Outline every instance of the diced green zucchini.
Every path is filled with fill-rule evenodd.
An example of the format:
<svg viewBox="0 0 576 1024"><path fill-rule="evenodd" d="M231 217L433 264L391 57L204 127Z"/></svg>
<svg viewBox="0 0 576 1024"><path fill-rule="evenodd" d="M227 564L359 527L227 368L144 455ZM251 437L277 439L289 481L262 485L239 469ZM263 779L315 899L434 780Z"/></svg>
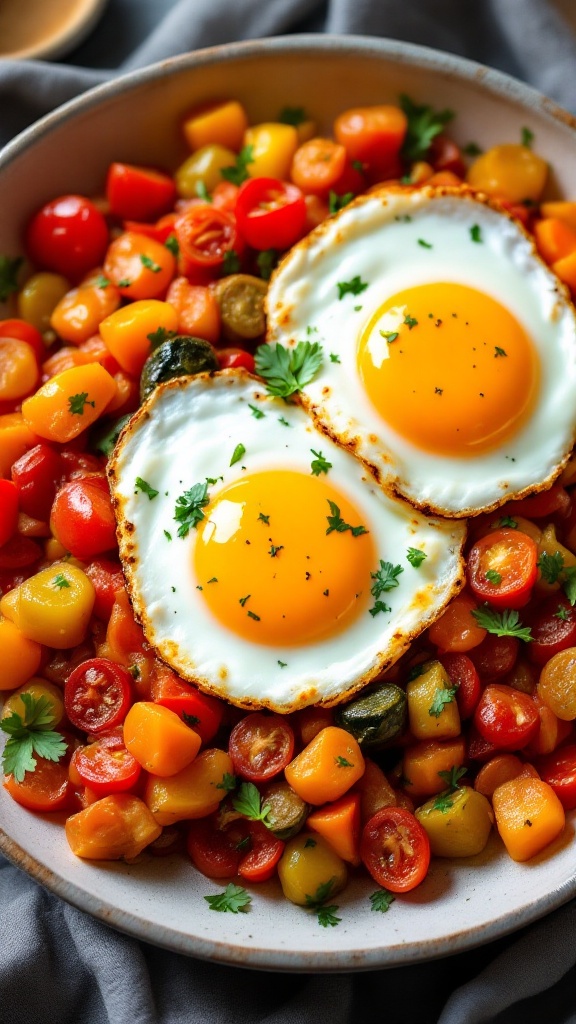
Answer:
<svg viewBox="0 0 576 1024"><path fill-rule="evenodd" d="M285 780L277 780L269 784L262 792L262 806L268 805L270 809L268 820L268 826L275 836L285 841L300 831L306 820L310 808L296 793Z"/></svg>
<svg viewBox="0 0 576 1024"><path fill-rule="evenodd" d="M383 749L404 732L407 718L407 705L405 692L394 684L385 683L365 695L335 709L335 723L350 732L357 740L363 750L373 751Z"/></svg>
<svg viewBox="0 0 576 1024"><path fill-rule="evenodd" d="M163 342L153 351L146 361L142 370L140 384L140 397L143 402L157 385L174 378L217 370L219 365L215 350L207 340L184 335L179 335Z"/></svg>

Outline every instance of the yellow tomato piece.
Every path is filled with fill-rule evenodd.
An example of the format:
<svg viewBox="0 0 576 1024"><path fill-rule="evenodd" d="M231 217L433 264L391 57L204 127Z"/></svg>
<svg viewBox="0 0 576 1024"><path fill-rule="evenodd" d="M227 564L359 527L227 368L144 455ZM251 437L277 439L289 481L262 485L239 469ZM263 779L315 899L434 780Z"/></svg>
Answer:
<svg viewBox="0 0 576 1024"><path fill-rule="evenodd" d="M168 331L178 331L178 314L174 307L166 302L152 299L135 301L121 308L100 323L100 332L105 345L123 369L135 376L139 375L152 347L148 335L162 328Z"/></svg>
<svg viewBox="0 0 576 1024"><path fill-rule="evenodd" d="M347 884L347 869L344 862L325 839L317 833L303 832L288 841L278 865L278 873L285 898L298 905L307 906L316 900L329 900Z"/></svg>
<svg viewBox="0 0 576 1024"><path fill-rule="evenodd" d="M201 745L200 736L192 729L173 711L161 705L146 701L139 701L130 708L124 722L124 741L127 749L145 769L153 775L167 777L176 775L189 765L197 755Z"/></svg>
<svg viewBox="0 0 576 1024"><path fill-rule="evenodd" d="M240 150L245 131L248 125L248 117L242 105L234 100L226 101L214 100L203 104L195 109L184 119L182 127L185 138L190 150L194 151L211 144L218 144L234 151Z"/></svg>
<svg viewBox="0 0 576 1024"><path fill-rule="evenodd" d="M84 640L95 600L95 592L91 581L81 569L67 561L43 569L6 594L0 601L0 612L13 622L16 627L30 640L58 649L66 649L77 646Z"/></svg>
<svg viewBox="0 0 576 1024"><path fill-rule="evenodd" d="M36 701L44 697L51 703L50 713L53 717L53 726L57 726L64 716L64 706L62 690L54 684L42 678L31 678L26 684L20 687L6 699L3 709L2 718L6 717L14 712L24 718L26 713L25 705L22 699L22 694L30 694Z"/></svg>
<svg viewBox="0 0 576 1024"><path fill-rule="evenodd" d="M253 126L247 129L244 136L244 146L252 146L252 158L246 166L250 177L271 177L283 180L288 180L292 160L299 144L298 132L293 126L281 123L270 122Z"/></svg>
<svg viewBox="0 0 576 1024"><path fill-rule="evenodd" d="M83 810L69 817L65 825L67 839L73 853L78 857L97 860L133 859L162 833L162 827L158 825L144 802L136 796L124 793L118 793L106 797L91 804Z"/></svg>
<svg viewBox="0 0 576 1024"><path fill-rule="evenodd" d="M0 338L0 400L4 401L22 398L30 393L38 383L39 375L37 359L33 349L29 344L18 339L6 338Z"/></svg>
<svg viewBox="0 0 576 1024"><path fill-rule="evenodd" d="M146 783L144 798L156 821L163 826L173 824L178 821L204 817L216 810L228 791L221 785L225 773L233 775L234 771L231 759L227 753L217 748L203 750L186 768L167 778L150 775Z"/></svg>
<svg viewBox="0 0 576 1024"><path fill-rule="evenodd" d="M347 731L335 726L328 726L319 732L301 752L285 769L285 777L289 784L305 802L317 805L336 800L343 795L364 774L364 759L356 739Z"/></svg>
<svg viewBox="0 0 576 1024"><path fill-rule="evenodd" d="M39 668L42 655L42 650L39 644L27 638L9 618L0 616L0 691L13 690L23 685Z"/></svg>
<svg viewBox="0 0 576 1024"><path fill-rule="evenodd" d="M203 185L210 193L222 179L220 173L222 168L235 165L236 153L231 149L218 144L211 144L202 147L185 160L178 168L175 173L175 178L178 194L184 198L198 198L198 186Z"/></svg>
<svg viewBox="0 0 576 1024"><path fill-rule="evenodd" d="M90 363L65 370L50 379L32 396L22 403L22 414L29 427L42 438L64 444L76 437L98 419L116 393L116 384L113 377L98 363Z"/></svg>
<svg viewBox="0 0 576 1024"><path fill-rule="evenodd" d="M493 147L478 157L470 167L467 174L467 181L473 188L515 203L522 202L527 199L537 201L540 197L545 185L548 171L547 163L525 146L517 144L504 144Z"/></svg>
<svg viewBox="0 0 576 1024"><path fill-rule="evenodd" d="M509 854L516 861L526 861L541 851L561 833L565 824L565 813L560 801L550 786L539 778L515 778L504 783L495 790L492 799L497 828Z"/></svg>
<svg viewBox="0 0 576 1024"><path fill-rule="evenodd" d="M50 329L50 321L53 311L70 287L69 281L61 275L42 271L31 276L18 294L17 304L19 316L43 333Z"/></svg>
<svg viewBox="0 0 576 1024"><path fill-rule="evenodd" d="M21 413L9 413L0 416L0 477L9 478L12 464L31 448L38 444L39 438L30 428L24 419Z"/></svg>
<svg viewBox="0 0 576 1024"><path fill-rule="evenodd" d="M409 718L410 730L417 739L446 739L458 736L461 730L458 710L455 698L446 694L446 703L443 699L444 691L451 689L450 679L440 662L432 661L425 664L424 671L407 685L406 690Z"/></svg>
<svg viewBox="0 0 576 1024"><path fill-rule="evenodd" d="M453 793L442 793L415 810L415 816L428 834L433 855L444 857L465 857L477 855L485 848L492 826L493 816L489 801L485 796L468 786L462 786Z"/></svg>

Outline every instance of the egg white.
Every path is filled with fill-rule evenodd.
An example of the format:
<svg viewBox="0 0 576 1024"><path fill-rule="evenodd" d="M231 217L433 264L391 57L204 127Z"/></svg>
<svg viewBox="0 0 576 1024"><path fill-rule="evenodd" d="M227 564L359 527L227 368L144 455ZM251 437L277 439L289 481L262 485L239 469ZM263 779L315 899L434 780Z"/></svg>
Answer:
<svg viewBox="0 0 576 1024"><path fill-rule="evenodd" d="M285 713L310 704L333 704L348 696L400 656L413 638L435 619L463 583L464 524L426 518L406 503L387 497L362 462L321 433L301 407L264 394L260 382L241 370L174 380L158 387L123 431L109 465L109 478L117 515L120 552L134 611L156 653L185 679L242 707L265 707ZM194 571L195 530L179 539L174 518L176 499L197 482L222 476L209 490L211 500L225 486L253 471L287 469L310 473L313 448L332 463L328 480L354 503L373 537L378 558L403 565L398 587L384 595L393 612L371 616L367 609L346 630L319 642L285 649L249 642L226 628L212 615L199 590ZM427 557L418 569L405 558L410 546L423 550ZM152 500L135 485L138 476L159 492ZM246 448L241 460L230 467L231 455L239 442ZM248 405L265 414L257 419Z"/></svg>
<svg viewBox="0 0 576 1024"><path fill-rule="evenodd" d="M533 241L519 225L483 197L455 189L426 187L416 190L384 189L356 199L292 249L272 277L268 294L268 342L291 347L304 339L320 341L325 353L323 368L303 390L304 405L337 439L354 447L357 455L371 464L385 489L401 495L422 510L453 517L469 516L550 485L568 458L576 436L576 317L566 289L537 255ZM362 328L387 298L408 287L445 281L467 285L494 297L514 315L533 341L542 366L538 398L529 420L502 447L471 457L439 456L411 444L384 421L364 391L356 360L357 346ZM356 276L369 286L358 295L338 299L338 283L350 281ZM470 232L475 224L480 228L482 244L475 243Z"/></svg>

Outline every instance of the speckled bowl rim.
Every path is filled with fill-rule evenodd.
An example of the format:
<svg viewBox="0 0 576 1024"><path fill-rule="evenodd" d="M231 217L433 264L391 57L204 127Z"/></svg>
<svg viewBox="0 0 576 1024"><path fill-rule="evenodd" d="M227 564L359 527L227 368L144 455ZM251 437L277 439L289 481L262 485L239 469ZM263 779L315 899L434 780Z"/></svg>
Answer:
<svg viewBox="0 0 576 1024"><path fill-rule="evenodd" d="M479 926L459 930L457 926L441 939L387 944L373 949L346 951L319 950L303 953L265 948L247 948L230 942L211 941L158 924L99 899L43 865L25 850L0 827L0 853L46 888L77 908L90 914L107 925L138 939L183 954L232 966L288 972L341 972L393 967L463 952L516 931L560 907L576 895L576 874L532 903L517 910L508 911ZM576 131L576 118L538 91L507 75L469 60L421 46L399 41L358 36L294 35L217 46L177 56L121 76L94 87L42 118L6 145L0 153L0 171L56 127L114 97L123 94L157 78L186 68L253 59L262 54L291 53L295 56L322 53L377 57L399 66L412 66L479 86L492 95L512 101Z"/></svg>

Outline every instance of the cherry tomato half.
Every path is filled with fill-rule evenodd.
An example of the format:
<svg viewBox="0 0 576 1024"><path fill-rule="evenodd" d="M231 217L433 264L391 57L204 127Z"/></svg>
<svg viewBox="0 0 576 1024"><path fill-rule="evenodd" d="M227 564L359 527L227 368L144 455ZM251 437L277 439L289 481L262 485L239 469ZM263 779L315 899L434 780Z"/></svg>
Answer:
<svg viewBox="0 0 576 1024"><path fill-rule="evenodd" d="M115 593L124 588L124 579L120 563L109 558L96 558L85 569L86 574L93 584L95 592L95 602L93 611L97 618L107 621L110 619L115 600Z"/></svg>
<svg viewBox="0 0 576 1024"><path fill-rule="evenodd" d="M251 373L255 373L255 365L254 356L250 353L242 349L236 348L225 348L217 351L219 365L221 369L234 368L243 368L247 370Z"/></svg>
<svg viewBox="0 0 576 1024"><path fill-rule="evenodd" d="M538 759L535 764L541 778L551 786L566 810L576 808L576 743L571 743L554 751L547 755Z"/></svg>
<svg viewBox="0 0 576 1024"><path fill-rule="evenodd" d="M392 892L407 892L419 885L426 875L430 861L430 844L427 833L411 812L399 807L383 807L370 818L363 829L360 846L360 855L364 865L377 883Z"/></svg>
<svg viewBox="0 0 576 1024"><path fill-rule="evenodd" d="M474 715L474 724L481 736L500 750L519 750L534 738L539 729L540 719L536 705L530 696L503 684L490 684L485 688Z"/></svg>
<svg viewBox="0 0 576 1024"><path fill-rule="evenodd" d="M23 319L11 318L0 321L0 338L10 338L19 340L25 342L32 347L39 363L40 363L46 358L47 350L41 334L36 328Z"/></svg>
<svg viewBox="0 0 576 1024"><path fill-rule="evenodd" d="M222 266L226 253L232 251L238 252L242 244L239 237L234 216L226 211L213 208L212 204L201 203L187 208L175 222L175 232L180 249L180 269L186 276L196 268L203 270L218 271Z"/></svg>
<svg viewBox="0 0 576 1024"><path fill-rule="evenodd" d="M553 656L563 650L576 646L576 610L562 594L553 594L534 610L530 615L526 615L526 625L530 626L532 634L532 641L529 645L529 659L536 664L542 666Z"/></svg>
<svg viewBox="0 0 576 1024"><path fill-rule="evenodd" d="M71 765L76 771L84 784L92 789L99 797L130 789L138 780L141 770L140 764L125 747L120 729L112 733L101 737L91 744L77 748L71 757Z"/></svg>
<svg viewBox="0 0 576 1024"><path fill-rule="evenodd" d="M51 524L54 534L67 550L76 557L85 560L116 547L116 524L107 484L105 478L90 477L69 481L58 491L52 507Z"/></svg>
<svg viewBox="0 0 576 1024"><path fill-rule="evenodd" d="M20 509L28 515L42 521L48 521L57 488L64 476L65 464L60 454L56 449L45 443L40 443L29 450L14 463L11 470L11 477L17 489Z"/></svg>
<svg viewBox="0 0 576 1024"><path fill-rule="evenodd" d="M16 532L18 523L18 491L14 483L10 480L0 479L0 546L4 545L13 537Z"/></svg>
<svg viewBox="0 0 576 1024"><path fill-rule="evenodd" d="M38 543L30 537L26 537L19 534L16 534L5 544L0 549L0 571L11 571L19 569L29 568L42 557L42 550Z"/></svg>
<svg viewBox="0 0 576 1024"><path fill-rule="evenodd" d="M67 715L72 724L85 732L95 734L111 729L122 723L132 700L132 677L125 668L105 658L92 658L81 663L72 671L66 682L64 690L64 702Z"/></svg>
<svg viewBox="0 0 576 1024"><path fill-rule="evenodd" d="M102 263L108 242L108 228L104 217L93 203L85 197L73 194L59 197L47 203L34 215L27 228L26 239L27 248L32 261L39 266L63 275L76 283L89 271Z"/></svg>
<svg viewBox="0 0 576 1024"><path fill-rule="evenodd" d="M249 179L242 184L239 190L236 206L236 214L238 226L243 236L249 245L258 250L276 249L282 251L294 244L303 235L306 219L306 206L302 192L295 185L272 178L261 177ZM344 163L345 155L342 150L342 159Z"/></svg>
<svg viewBox="0 0 576 1024"><path fill-rule="evenodd" d="M34 772L26 772L23 781L18 783L12 774L5 776L4 786L12 798L23 807L41 813L56 811L67 807L72 798L72 787L69 780L69 766L70 754L77 741L73 740L70 735L62 734L68 745L67 753L58 761L51 761L35 755L36 765Z"/></svg>
<svg viewBox="0 0 576 1024"><path fill-rule="evenodd" d="M439 658L450 679L451 686L458 686L456 699L461 720L471 717L480 698L481 692L480 679L475 665L471 658L465 654L456 652L448 652Z"/></svg>
<svg viewBox="0 0 576 1024"><path fill-rule="evenodd" d="M534 540L526 534L517 529L503 528L494 531L479 539L470 550L467 562L467 573L470 586L475 595L483 601L488 601L496 608L519 609L527 603L537 576L538 549Z"/></svg>
<svg viewBox="0 0 576 1024"><path fill-rule="evenodd" d="M272 834L260 821L248 822L249 848L240 861L238 868L238 874L247 881L257 883L269 880L274 874L285 847L285 843Z"/></svg>
<svg viewBox="0 0 576 1024"><path fill-rule="evenodd" d="M226 829L218 828L214 816L196 820L191 823L187 838L187 851L195 867L204 875L211 878L229 878L237 875L242 853L238 848L239 844L244 844L248 835L247 822L243 821L233 822L233 827Z"/></svg>
<svg viewBox="0 0 576 1024"><path fill-rule="evenodd" d="M173 179L167 175L154 169L115 162L109 166L106 182L106 195L110 205L111 212L118 217L144 221L155 220L170 210L176 197L176 187Z"/></svg>
<svg viewBox="0 0 576 1024"><path fill-rule="evenodd" d="M484 684L503 677L513 670L519 653L520 641L517 637L507 636L499 637L493 634L488 634L477 647L470 651L469 656Z"/></svg>
<svg viewBox="0 0 576 1024"><path fill-rule="evenodd" d="M157 662L154 667L151 684L151 697L152 701L170 709L180 716L186 715L186 721L200 736L203 743L209 742L216 734L222 722L225 706L223 702L199 691L194 685L183 680L175 673L165 666Z"/></svg>
<svg viewBox="0 0 576 1024"><path fill-rule="evenodd" d="M267 715L257 712L242 718L231 732L229 740L229 752L236 773L249 780L255 782L266 780L283 771L292 758L294 747L294 734L288 722L278 715Z"/></svg>

